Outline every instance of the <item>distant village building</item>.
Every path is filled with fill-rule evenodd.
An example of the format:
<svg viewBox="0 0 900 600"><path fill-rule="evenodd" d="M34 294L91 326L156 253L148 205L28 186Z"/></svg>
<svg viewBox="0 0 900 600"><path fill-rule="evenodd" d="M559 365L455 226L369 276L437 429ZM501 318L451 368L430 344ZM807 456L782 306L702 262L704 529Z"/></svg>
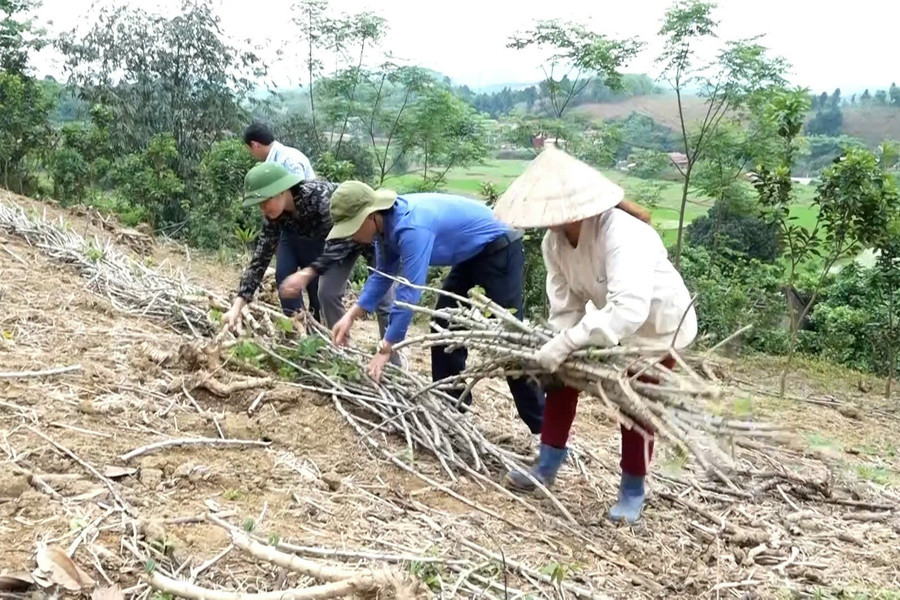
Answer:
<svg viewBox="0 0 900 600"><path fill-rule="evenodd" d="M537 136L532 137L533 149L542 149L546 146L551 146L559 147L565 144L565 140L555 137L551 138L542 133Z"/></svg>
<svg viewBox="0 0 900 600"><path fill-rule="evenodd" d="M688 165L688 158L686 154L679 152L671 152L667 154L667 155L671 162L677 167L682 169L686 169Z"/></svg>

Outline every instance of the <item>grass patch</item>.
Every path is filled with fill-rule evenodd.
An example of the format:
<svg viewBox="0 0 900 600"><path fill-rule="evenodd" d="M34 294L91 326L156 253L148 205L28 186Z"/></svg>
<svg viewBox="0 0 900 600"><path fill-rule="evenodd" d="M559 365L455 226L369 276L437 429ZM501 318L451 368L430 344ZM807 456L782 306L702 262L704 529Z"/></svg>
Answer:
<svg viewBox="0 0 900 600"><path fill-rule="evenodd" d="M867 480L880 485L891 485L895 479L894 473L888 469L868 464L862 464L857 466L857 473L860 478Z"/></svg>
<svg viewBox="0 0 900 600"><path fill-rule="evenodd" d="M825 450L842 451L842 446L840 442L826 437L816 433L811 433L804 435L811 448L819 450Z"/></svg>

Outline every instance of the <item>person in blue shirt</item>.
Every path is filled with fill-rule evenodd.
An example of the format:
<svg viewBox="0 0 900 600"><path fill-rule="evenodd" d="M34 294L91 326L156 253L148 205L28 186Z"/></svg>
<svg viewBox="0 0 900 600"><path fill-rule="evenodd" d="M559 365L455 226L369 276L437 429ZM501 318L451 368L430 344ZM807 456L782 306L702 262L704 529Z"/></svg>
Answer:
<svg viewBox="0 0 900 600"><path fill-rule="evenodd" d="M488 207L473 199L442 193L417 193L400 196L387 190L376 191L362 182L348 181L339 185L332 196L330 209L333 225L328 240L349 238L363 244L375 242L377 271L405 279L415 285L426 285L429 266L451 266L443 287L445 291L464 296L475 286L483 288L487 296L505 308L514 309L519 319L524 311L523 282L525 261L523 234L496 220ZM410 309L400 307L397 303L418 304L422 291L403 284L397 286L387 329L368 367L369 375L378 381L389 359L393 345L403 340L413 316ZM394 281L379 273L373 273L367 280L357 302L333 327L333 341L339 345L346 343L354 321L366 313L372 313ZM508 383L519 414L533 434L541 430L544 394L537 384L524 378L508 378ZM463 347L447 353L445 346L432 347L432 378L436 381L459 374L465 367L467 352ZM466 406L471 405L471 397L461 398L464 387L450 392ZM436 309L450 307L454 301L441 294Z"/></svg>

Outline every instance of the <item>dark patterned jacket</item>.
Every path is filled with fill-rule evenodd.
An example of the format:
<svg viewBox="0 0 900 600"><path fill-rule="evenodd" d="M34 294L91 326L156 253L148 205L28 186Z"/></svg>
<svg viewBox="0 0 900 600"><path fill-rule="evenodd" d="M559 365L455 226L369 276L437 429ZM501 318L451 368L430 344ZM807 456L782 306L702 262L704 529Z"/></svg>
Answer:
<svg viewBox="0 0 900 600"><path fill-rule="evenodd" d="M237 294L249 303L252 299L276 250L282 230L295 232L301 237L325 239L332 228L332 222L330 214L330 199L337 185L330 182L315 180L298 184L294 197L295 211L285 212L272 222L263 216L263 227L259 235L253 257L249 265L242 275ZM371 244L363 246L349 239L327 241L323 253L310 266L319 275L323 274L329 267L355 253L364 252L368 259L372 253Z"/></svg>

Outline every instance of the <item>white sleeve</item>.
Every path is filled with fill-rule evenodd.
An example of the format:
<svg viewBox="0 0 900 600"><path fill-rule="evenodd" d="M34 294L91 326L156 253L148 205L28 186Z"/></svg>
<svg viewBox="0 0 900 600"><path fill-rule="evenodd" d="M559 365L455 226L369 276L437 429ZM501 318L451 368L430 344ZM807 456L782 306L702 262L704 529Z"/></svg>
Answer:
<svg viewBox="0 0 900 600"><path fill-rule="evenodd" d="M571 291L568 283L559 266L555 250L551 247L550 232L545 235L542 244L542 253L547 271L546 288L549 304L549 313L548 322L553 330L562 331L570 328L577 323L584 313L584 303L579 301Z"/></svg>
<svg viewBox="0 0 900 600"><path fill-rule="evenodd" d="M635 333L648 320L653 296L654 276L656 257L656 245L649 242L637 224L615 219L599 232L595 242L599 251L604 253L606 266L607 294L603 308L589 310L577 325L570 330L570 339L578 346L594 345L603 346L613 346L619 344L622 339Z"/></svg>

